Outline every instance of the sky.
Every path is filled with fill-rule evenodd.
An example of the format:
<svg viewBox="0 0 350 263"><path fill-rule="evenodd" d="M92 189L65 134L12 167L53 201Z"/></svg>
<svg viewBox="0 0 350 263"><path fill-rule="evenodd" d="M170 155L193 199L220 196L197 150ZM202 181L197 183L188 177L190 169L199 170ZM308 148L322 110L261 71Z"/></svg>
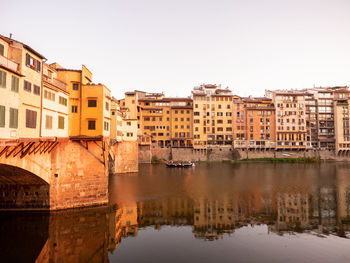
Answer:
<svg viewBox="0 0 350 263"><path fill-rule="evenodd" d="M126 91L141 90L152 92L164 92L168 96L186 97L190 95L193 87L203 83L218 84L231 89L234 94L242 96L263 96L265 89L296 89L311 88L315 86L327 86L350 85L350 0L168 0L62 0L58 1L38 0L0 0L1 4L0 34L7 36L12 32L13 38L29 45L47 58L49 63L56 62L66 68L80 69L83 63L93 72L93 82L105 84L116 98L122 98Z"/></svg>

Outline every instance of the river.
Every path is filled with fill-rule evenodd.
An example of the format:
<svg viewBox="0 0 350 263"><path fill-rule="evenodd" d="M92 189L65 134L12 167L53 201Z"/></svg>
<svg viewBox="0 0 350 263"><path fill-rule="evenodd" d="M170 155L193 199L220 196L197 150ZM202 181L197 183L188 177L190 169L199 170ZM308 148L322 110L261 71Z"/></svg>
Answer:
<svg viewBox="0 0 350 263"><path fill-rule="evenodd" d="M247 163L241 164L219 163L201 163L193 168L167 168L163 165L141 165L139 174L116 175L110 178L110 199L108 207L70 210L52 213L31 212L23 213L0 213L0 253L2 262L175 262L350 262L350 164L338 163L304 164L296 163Z"/></svg>

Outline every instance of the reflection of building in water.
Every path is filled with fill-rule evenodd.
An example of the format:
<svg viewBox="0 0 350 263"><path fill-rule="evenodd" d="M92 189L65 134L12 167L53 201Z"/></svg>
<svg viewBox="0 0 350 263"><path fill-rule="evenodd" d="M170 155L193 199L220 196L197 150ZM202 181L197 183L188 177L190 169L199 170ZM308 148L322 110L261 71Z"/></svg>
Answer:
<svg viewBox="0 0 350 263"><path fill-rule="evenodd" d="M107 213L106 208L97 208L93 209L70 210L52 213L51 212L48 226L49 230L49 236L38 257L37 256L36 262L59 262L63 261L68 262L107 262L108 260L107 228L108 222L106 217Z"/></svg>
<svg viewBox="0 0 350 263"><path fill-rule="evenodd" d="M339 166L337 170L337 180L338 192L337 196L338 202L337 206L338 222L342 227L339 231L350 231L350 179L348 169L345 169ZM344 233L339 233L342 234Z"/></svg>
<svg viewBox="0 0 350 263"><path fill-rule="evenodd" d="M277 193L277 212L276 229L277 231L290 230L298 230L305 229L309 227L309 198L307 193L298 192L300 193Z"/></svg>
<svg viewBox="0 0 350 263"><path fill-rule="evenodd" d="M195 201L194 210L194 221L193 232L196 238L203 238L211 240L216 239L226 233L232 234L234 230L237 214L237 206L233 206L233 201L228 199L222 200L209 200L203 198Z"/></svg>
<svg viewBox="0 0 350 263"><path fill-rule="evenodd" d="M310 223L313 229L315 229L323 233L327 233L336 231L337 223L337 189L333 187L329 187L321 186L323 187L318 187L312 192L311 211L311 216Z"/></svg>
<svg viewBox="0 0 350 263"><path fill-rule="evenodd" d="M111 212L109 216L109 239L108 250L113 251L117 248L120 242L122 237L136 236L138 231L137 212L137 206L136 202L130 203L132 204L123 205L119 208L116 204L111 208Z"/></svg>
<svg viewBox="0 0 350 263"><path fill-rule="evenodd" d="M153 225L157 228L163 225L193 225L193 202L190 198L184 197L173 197L171 198L164 198L153 200L142 201L138 203L138 219L139 227Z"/></svg>

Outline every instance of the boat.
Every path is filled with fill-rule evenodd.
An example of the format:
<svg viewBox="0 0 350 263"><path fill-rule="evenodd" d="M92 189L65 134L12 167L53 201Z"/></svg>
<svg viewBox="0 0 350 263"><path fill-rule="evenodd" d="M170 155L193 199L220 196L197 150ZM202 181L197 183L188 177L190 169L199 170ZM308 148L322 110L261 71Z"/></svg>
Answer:
<svg viewBox="0 0 350 263"><path fill-rule="evenodd" d="M178 162L168 161L170 162L166 162L166 166L170 168L186 168L193 167L196 165L192 162Z"/></svg>

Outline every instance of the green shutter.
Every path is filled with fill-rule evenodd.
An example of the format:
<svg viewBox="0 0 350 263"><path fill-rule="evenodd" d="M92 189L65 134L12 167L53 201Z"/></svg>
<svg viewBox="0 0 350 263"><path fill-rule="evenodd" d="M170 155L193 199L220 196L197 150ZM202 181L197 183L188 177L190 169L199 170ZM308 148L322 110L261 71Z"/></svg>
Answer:
<svg viewBox="0 0 350 263"><path fill-rule="evenodd" d="M4 47L1 43L0 46L0 55L4 56Z"/></svg>
<svg viewBox="0 0 350 263"><path fill-rule="evenodd" d="M12 76L12 81L11 90L18 93L19 89L19 78L15 76Z"/></svg>
<svg viewBox="0 0 350 263"><path fill-rule="evenodd" d="M64 129L64 117L62 116L58 116L58 128L60 129Z"/></svg>
<svg viewBox="0 0 350 263"><path fill-rule="evenodd" d="M5 106L0 105L0 127L5 127Z"/></svg>
<svg viewBox="0 0 350 263"><path fill-rule="evenodd" d="M18 109L10 108L10 122L9 127L12 128L18 128Z"/></svg>
<svg viewBox="0 0 350 263"><path fill-rule="evenodd" d="M6 73L5 71L1 71L0 69L0 86L6 88Z"/></svg>

